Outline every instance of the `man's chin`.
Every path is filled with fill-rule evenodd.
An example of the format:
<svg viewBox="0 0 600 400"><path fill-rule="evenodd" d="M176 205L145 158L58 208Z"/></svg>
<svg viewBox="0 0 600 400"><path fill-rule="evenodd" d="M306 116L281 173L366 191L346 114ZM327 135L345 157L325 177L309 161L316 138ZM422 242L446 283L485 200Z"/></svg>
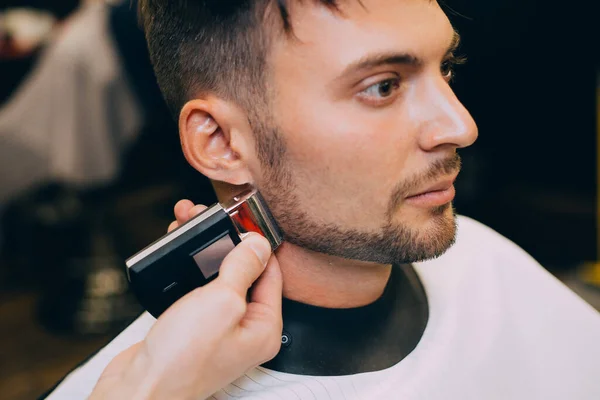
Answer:
<svg viewBox="0 0 600 400"><path fill-rule="evenodd" d="M418 262L436 258L444 254L455 242L457 228L456 217L452 204L448 204L428 210L428 215L422 217L409 228L410 234L412 240L408 241L405 235L398 236L398 241L395 246L403 246L402 253L403 262ZM407 226L401 223L397 227L397 231L405 230Z"/></svg>
<svg viewBox="0 0 600 400"><path fill-rule="evenodd" d="M430 212L433 217L442 216L446 215L454 220L455 218L455 214L452 203L451 202L440 206L434 207L430 210Z"/></svg>
<svg viewBox="0 0 600 400"><path fill-rule="evenodd" d="M425 237L429 232L441 229L455 224L455 212L452 203L447 203L440 206L425 208L402 207L398 210L397 215L394 216L392 224L394 224L398 227L408 228L418 237Z"/></svg>
<svg viewBox="0 0 600 400"><path fill-rule="evenodd" d="M428 226L423 233L422 241L428 249L424 252L429 256L425 259L437 258L446 252L455 242L457 228L456 215L451 203L444 205L431 210L431 217Z"/></svg>

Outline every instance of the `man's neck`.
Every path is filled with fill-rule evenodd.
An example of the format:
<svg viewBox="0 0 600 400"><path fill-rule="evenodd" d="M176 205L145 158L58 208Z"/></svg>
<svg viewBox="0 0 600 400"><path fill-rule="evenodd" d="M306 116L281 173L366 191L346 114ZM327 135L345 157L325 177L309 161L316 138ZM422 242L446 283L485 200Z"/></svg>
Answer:
<svg viewBox="0 0 600 400"><path fill-rule="evenodd" d="M374 302L382 295L391 273L391 265L386 265L349 260L313 252L288 243L284 242L277 251L276 255L280 265L283 277L283 294L285 298L299 302L326 308L349 308L360 307Z"/></svg>

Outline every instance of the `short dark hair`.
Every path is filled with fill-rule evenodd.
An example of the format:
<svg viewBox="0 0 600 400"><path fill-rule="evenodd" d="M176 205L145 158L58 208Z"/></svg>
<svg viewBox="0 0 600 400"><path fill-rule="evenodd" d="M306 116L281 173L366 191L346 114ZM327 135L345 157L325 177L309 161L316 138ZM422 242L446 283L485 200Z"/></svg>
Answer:
<svg viewBox="0 0 600 400"><path fill-rule="evenodd" d="M266 58L273 29L265 29L265 21L271 17L266 15L270 6L279 11L280 26L274 28L287 33L291 31L287 3L293 0L138 0L139 16L145 33L150 55L159 86L172 113L176 117L191 95L197 93L213 93L233 101L250 111L265 94L265 85ZM335 8L338 0L310 0Z"/></svg>

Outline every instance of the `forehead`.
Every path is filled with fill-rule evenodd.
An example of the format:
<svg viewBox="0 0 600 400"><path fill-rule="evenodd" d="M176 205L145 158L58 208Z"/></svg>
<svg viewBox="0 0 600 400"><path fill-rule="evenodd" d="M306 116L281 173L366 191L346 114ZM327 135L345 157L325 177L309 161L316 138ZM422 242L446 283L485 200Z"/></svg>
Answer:
<svg viewBox="0 0 600 400"><path fill-rule="evenodd" d="M276 68L284 67L285 63L294 63L296 67L313 70L330 71L338 70L368 54L382 52L401 52L413 54L424 60L441 58L452 40L453 28L435 0L341 0L339 4L339 11L333 10L316 1L288 2L293 37L281 35L274 42L270 57Z"/></svg>

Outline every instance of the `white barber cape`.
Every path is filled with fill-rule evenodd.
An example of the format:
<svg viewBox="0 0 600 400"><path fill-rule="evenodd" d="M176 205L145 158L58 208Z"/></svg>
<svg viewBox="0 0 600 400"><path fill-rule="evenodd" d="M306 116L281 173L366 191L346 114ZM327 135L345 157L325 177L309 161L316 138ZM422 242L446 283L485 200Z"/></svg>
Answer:
<svg viewBox="0 0 600 400"><path fill-rule="evenodd" d="M456 243L443 257L414 265L428 296L430 316L424 335L413 352L395 366L378 372L336 377L301 376L277 372L259 367L213 395L210 399L315 400L369 400L373 399L432 400L494 400L520 399L600 400L600 314L547 272L519 247L490 229L466 217L459 217L459 229ZM87 398L105 367L118 353L144 338L155 320L145 313L92 359L69 375L48 398L52 400Z"/></svg>

